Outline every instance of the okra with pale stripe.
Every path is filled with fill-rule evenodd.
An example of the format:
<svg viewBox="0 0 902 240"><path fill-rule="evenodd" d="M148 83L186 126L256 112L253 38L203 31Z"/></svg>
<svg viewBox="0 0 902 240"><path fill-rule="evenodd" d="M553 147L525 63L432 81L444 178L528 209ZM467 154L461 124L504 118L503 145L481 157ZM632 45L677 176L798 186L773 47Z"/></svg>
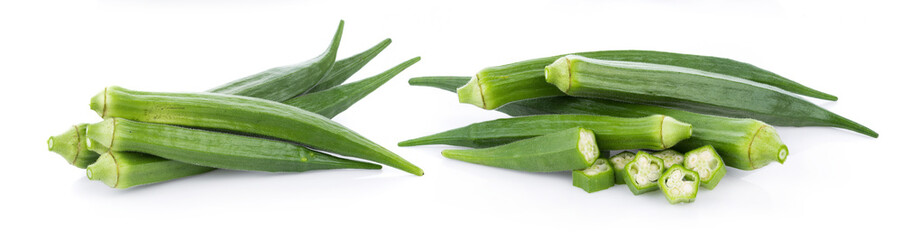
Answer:
<svg viewBox="0 0 902 240"><path fill-rule="evenodd" d="M633 160L626 164L624 168L624 181L633 194L637 195L656 190L658 189L658 181L664 171L663 160L640 150L635 156Z"/></svg>
<svg viewBox="0 0 902 240"><path fill-rule="evenodd" d="M543 172L566 171L584 169L592 165L598 157L599 151L596 145L595 136L591 130L580 128L573 128L561 131L490 148L477 149L447 150L442 151L442 155L448 158L478 164L502 168L533 172Z"/></svg>
<svg viewBox="0 0 902 240"><path fill-rule="evenodd" d="M603 158L598 158L593 165L588 168L581 170L576 170L572 171L573 186L578 187L589 193L600 191L615 185L615 177L613 169L609 162Z"/></svg>
<svg viewBox="0 0 902 240"><path fill-rule="evenodd" d="M582 127L594 131L599 150L650 149L660 150L668 148L685 139L690 138L692 130L691 125L678 121L668 116L658 115L639 118L625 118L605 116L581 115L540 115L500 119L473 124L463 127L435 134L401 142L398 146L411 146L433 144L442 144L480 148L496 146L520 140L556 132L576 127Z"/></svg>
<svg viewBox="0 0 902 240"><path fill-rule="evenodd" d="M680 165L674 165L665 172L664 172L658 181L658 186L662 191L670 204L683 203L689 203L695 200L699 187L700 182L699 174Z"/></svg>
<svg viewBox="0 0 902 240"><path fill-rule="evenodd" d="M718 154L715 148L709 145L687 152L685 155L684 166L688 169L698 172L702 188L713 189L725 175L726 171L722 159Z"/></svg>
<svg viewBox="0 0 902 240"><path fill-rule="evenodd" d="M110 151L100 155L96 162L87 167L87 177L91 180L95 180L100 181L112 188L124 189L140 185L155 183L196 175L214 170L213 168L184 163L177 161L171 161L160 157L142 153L132 152L126 152Z"/></svg>
<svg viewBox="0 0 902 240"><path fill-rule="evenodd" d="M88 149L86 142L85 129L88 124L79 124L71 127L66 132L49 138L47 142L49 150L58 154L64 158L68 163L79 168L85 168L97 160L98 154Z"/></svg>

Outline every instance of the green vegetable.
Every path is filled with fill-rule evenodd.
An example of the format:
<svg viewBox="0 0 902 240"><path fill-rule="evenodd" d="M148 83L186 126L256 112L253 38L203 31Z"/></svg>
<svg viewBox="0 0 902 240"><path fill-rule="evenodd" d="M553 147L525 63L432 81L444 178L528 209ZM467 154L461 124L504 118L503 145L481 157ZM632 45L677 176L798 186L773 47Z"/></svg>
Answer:
<svg viewBox="0 0 902 240"><path fill-rule="evenodd" d="M562 91L571 96L604 98L612 100L659 105L691 111L725 116L754 118L773 124L787 126L826 126L844 128L877 138L878 134L871 129L828 111L816 105L777 88L730 76L674 66L631 62L600 60L571 55L559 59L546 68L546 81L555 85Z"/></svg>
<svg viewBox="0 0 902 240"><path fill-rule="evenodd" d="M308 94L326 90L336 86L340 85L358 71L383 50L392 42L391 39L385 39L376 45L365 51L344 59L335 62L329 71L319 82L317 85L306 92Z"/></svg>
<svg viewBox="0 0 902 240"><path fill-rule="evenodd" d="M657 190L658 186L657 182L664 172L663 164L663 160L645 152L639 151L633 160L626 164L624 168L624 180L629 189L636 195L652 191Z"/></svg>
<svg viewBox="0 0 902 240"><path fill-rule="evenodd" d="M631 162L635 157L635 153L624 151L617 154L610 158L611 165L612 165L615 176L615 183L619 184L623 184L627 183L624 181L626 173L624 169L627 163Z"/></svg>
<svg viewBox="0 0 902 240"><path fill-rule="evenodd" d="M502 66L486 68L477 73L467 84L456 90L460 103L468 103L484 109L494 109L510 102L519 100L543 97L565 95L561 91L550 85L542 81L538 81L530 72L532 69L528 66L513 66L506 65Z"/></svg>
<svg viewBox="0 0 902 240"><path fill-rule="evenodd" d="M608 161L603 158L597 159L593 165L586 169L572 171L573 186L581 188L589 193L600 191L615 185L615 178L613 169Z"/></svg>
<svg viewBox="0 0 902 240"><path fill-rule="evenodd" d="M314 58L302 63L274 68L240 79L234 81L208 91L211 92L234 95L247 96L280 102L291 98L307 91L316 86L318 82L322 79L333 66L343 30L344 21L341 21L329 47L325 52Z"/></svg>
<svg viewBox="0 0 902 240"><path fill-rule="evenodd" d="M409 79L409 84L413 86L426 86L433 87L456 93L457 89L465 85L469 81L470 77L454 76L427 76L425 77L417 77Z"/></svg>
<svg viewBox="0 0 902 240"><path fill-rule="evenodd" d="M342 112L361 99L378 88L404 70L420 60L417 56L392 68L384 72L369 78L355 82L343 85L319 92L302 95L288 100L283 103L309 111L317 113L328 118L332 118L336 115Z"/></svg>
<svg viewBox="0 0 902 240"><path fill-rule="evenodd" d="M533 172L542 172L565 171L584 169L592 165L600 154L595 141L594 134L591 130L580 128L572 128L554 133L494 147L481 149L449 150L442 151L442 155L448 158L473 163L503 168Z"/></svg>
<svg viewBox="0 0 902 240"><path fill-rule="evenodd" d="M674 165L681 165L684 160L684 154L677 151L670 149L653 153L651 154L654 156L663 159L665 169L669 169Z"/></svg>
<svg viewBox="0 0 902 240"><path fill-rule="evenodd" d="M692 130L690 125L662 115L657 115L639 118L624 118L605 116L579 115L539 115L495 120L478 123L432 135L400 142L398 146L411 146L433 144L443 144L481 148L495 146L576 127L582 127L594 131L599 150L648 149L655 149L659 150L668 148L682 140L690 137Z"/></svg>
<svg viewBox="0 0 902 240"><path fill-rule="evenodd" d="M674 149L680 151L689 151L709 144L715 147L723 158L726 165L743 170L751 170L760 168L774 161L782 164L788 156L788 148L783 143L773 127L758 120L722 117L695 113L676 109L648 105L627 103L600 99L591 99L562 96L556 97L524 100L511 103L499 108L498 111L514 116L550 114L578 114L607 115L621 117L643 117L657 114L670 116L693 125L692 137L677 144ZM446 86L461 86L467 82L460 77L432 77L430 78L419 78L415 81L411 80L411 84L422 86L432 86L450 91L454 90Z"/></svg>
<svg viewBox="0 0 902 240"><path fill-rule="evenodd" d="M280 103L255 98L207 93L161 93L134 91L114 86L108 88L91 99L91 108L104 118L124 118L139 121L211 129L216 129L270 137L300 143L318 149L348 156L357 157L382 163L421 176L423 171L399 156L345 127L318 114Z"/></svg>
<svg viewBox="0 0 902 240"><path fill-rule="evenodd" d="M689 203L695 200L699 187L699 174L680 165L674 165L670 168L658 179L658 186L662 191L667 199L671 204L682 203L680 202Z"/></svg>
<svg viewBox="0 0 902 240"><path fill-rule="evenodd" d="M88 149L86 145L85 130L86 124L80 124L72 126L68 131L49 138L47 142L48 146L48 150L56 153L63 157L68 163L79 168L85 168L96 160L99 155Z"/></svg>
<svg viewBox="0 0 902 240"><path fill-rule="evenodd" d="M277 172L301 172L310 170L351 168L368 169L381 169L379 165L348 160L313 151L297 145L281 141L196 129L192 129L170 125L139 122L120 118L110 118L99 123L88 125L87 137L105 146L112 151L142 152L168 159L195 165L224 169Z"/></svg>
<svg viewBox="0 0 902 240"><path fill-rule="evenodd" d="M701 182L701 186L709 189L713 189L725 175L726 171L722 159L718 154L714 147L709 145L687 152L685 156L684 166L688 169L692 170L698 173Z"/></svg>
<svg viewBox="0 0 902 240"><path fill-rule="evenodd" d="M113 188L123 189L140 185L160 182L178 178L196 175L214 170L215 168L204 167L175 161L170 161L156 156L140 153L111 151L100 155L96 162L87 167L87 177L91 180L98 180Z"/></svg>

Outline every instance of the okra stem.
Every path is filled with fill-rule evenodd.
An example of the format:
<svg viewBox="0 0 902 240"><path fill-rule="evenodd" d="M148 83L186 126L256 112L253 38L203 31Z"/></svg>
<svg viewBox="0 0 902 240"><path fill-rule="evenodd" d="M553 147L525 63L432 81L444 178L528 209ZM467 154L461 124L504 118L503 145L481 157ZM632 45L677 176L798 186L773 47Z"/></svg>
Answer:
<svg viewBox="0 0 902 240"><path fill-rule="evenodd" d="M517 170L535 172L569 171L588 168L597 159L599 152L592 131L587 129L579 128L571 128L563 131L489 148L458 150L442 150L442 155L448 158L484 165Z"/></svg>
<svg viewBox="0 0 902 240"><path fill-rule="evenodd" d="M184 163L177 161L172 161L152 155L134 152L125 152L111 151L100 155L96 162L87 167L87 177L91 180L95 180L100 181L113 188L123 189L135 186L166 181L183 177L191 176L215 170L215 168L207 167Z"/></svg>
<svg viewBox="0 0 902 240"><path fill-rule="evenodd" d="M89 124L80 124L70 127L68 131L58 135L50 137L47 142L49 151L57 153L61 156L70 164L79 168L85 168L96 160L99 155L87 148L85 133L85 127Z"/></svg>

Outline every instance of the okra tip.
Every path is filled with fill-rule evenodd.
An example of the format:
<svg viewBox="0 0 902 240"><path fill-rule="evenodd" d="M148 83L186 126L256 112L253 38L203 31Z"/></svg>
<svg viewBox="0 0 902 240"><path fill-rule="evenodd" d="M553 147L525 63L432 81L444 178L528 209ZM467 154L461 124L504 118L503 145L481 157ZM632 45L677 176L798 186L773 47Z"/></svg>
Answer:
<svg viewBox="0 0 902 240"><path fill-rule="evenodd" d="M748 163L751 169L755 169L760 168L774 161L783 164L788 156L789 152L788 147L784 144L774 128L769 125L762 125L749 144L749 161Z"/></svg>
<svg viewBox="0 0 902 240"><path fill-rule="evenodd" d="M105 117L106 104L107 96L108 96L107 92L109 89L114 87L105 87L104 90L92 97L90 101L90 109L96 112L99 116L104 117Z"/></svg>
<svg viewBox="0 0 902 240"><path fill-rule="evenodd" d="M666 149L670 148L678 143L683 140L690 138L692 135L692 125L678 120L668 116L662 116L661 131L662 149Z"/></svg>
<svg viewBox="0 0 902 240"><path fill-rule="evenodd" d="M100 181L107 185L111 187L116 188L118 184L118 169L117 163L114 156L109 152L103 154L98 158L96 162L90 165L86 169L86 174L88 179Z"/></svg>
<svg viewBox="0 0 902 240"><path fill-rule="evenodd" d="M483 88L480 83L478 75L473 77L472 77L470 81L464 86L457 89L460 104L461 103L468 103L476 106L481 108L491 110L491 108L488 108L484 100L483 92Z"/></svg>
<svg viewBox="0 0 902 240"><path fill-rule="evenodd" d="M569 55L560 58L556 60L551 64L545 67L545 76L546 82L554 85L562 91L566 93L569 91L572 84L571 78L570 67L570 62L573 55Z"/></svg>
<svg viewBox="0 0 902 240"><path fill-rule="evenodd" d="M78 148L79 141L80 135L78 126L72 126L66 131L58 135L49 137L47 141L48 149L50 151L58 154L64 158L68 162L72 165L76 161L79 149Z"/></svg>

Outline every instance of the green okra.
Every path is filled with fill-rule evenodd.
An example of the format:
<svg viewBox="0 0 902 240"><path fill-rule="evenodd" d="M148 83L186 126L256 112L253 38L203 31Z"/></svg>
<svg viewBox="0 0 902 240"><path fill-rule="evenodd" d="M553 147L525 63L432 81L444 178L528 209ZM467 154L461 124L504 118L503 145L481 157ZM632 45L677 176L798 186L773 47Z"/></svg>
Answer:
<svg viewBox="0 0 902 240"><path fill-rule="evenodd" d="M325 52L318 56L305 62L291 65L273 68L223 85L209 90L209 92L243 96L248 96L280 102L289 99L305 92L316 86L319 81L327 74L334 64L338 48L343 31L344 21L341 21L329 47Z"/></svg>
<svg viewBox="0 0 902 240"><path fill-rule="evenodd" d="M599 153L592 131L584 128L573 128L561 131L490 148L477 149L447 150L442 151L442 155L448 158L478 164L502 168L533 172L543 172L566 171L584 169L592 165L598 157Z"/></svg>
<svg viewBox="0 0 902 240"><path fill-rule="evenodd" d="M631 50L614 50L608 51L582 52L528 60L504 65L485 68L472 77L466 77L470 81L458 91L460 102L473 104L484 109L492 109L514 101L534 98L564 95L560 91L546 84L542 84L545 79L543 68L561 57L568 55L576 55L596 59L650 63L675 66L722 74L746 79L756 82L780 88L790 92L827 100L837 100L835 96L815 90L773 73L745 63L723 58L695 55L653 51Z"/></svg>
<svg viewBox="0 0 902 240"><path fill-rule="evenodd" d="M701 186L712 190L726 174L726 170L722 159L712 145L708 145L697 149L690 151L685 154L685 160L683 165L687 168L698 173L701 184Z"/></svg>
<svg viewBox="0 0 902 240"><path fill-rule="evenodd" d="M99 155L87 148L85 133L85 127L89 124L79 124L71 127L66 132L49 138L47 142L48 146L48 150L56 153L63 157L68 163L79 168L85 168L96 160Z"/></svg>
<svg viewBox="0 0 902 240"><path fill-rule="evenodd" d="M687 68L657 64L590 59L580 56L570 55L561 58L546 67L546 81L556 86L570 96L603 98L612 100L657 105L690 111L731 117L750 118L758 119L772 124L784 126L823 126L843 128L876 138L879 134L862 125L831 112L781 89L735 77Z"/></svg>
<svg viewBox="0 0 902 240"><path fill-rule="evenodd" d="M635 153L627 151L623 151L615 155L610 158L611 165L613 169L615 177L615 184L625 184L624 180L626 175L624 169L627 163L631 162L635 157Z"/></svg>
<svg viewBox="0 0 902 240"><path fill-rule="evenodd" d="M385 164L419 176L423 174L422 170L399 156L345 127L318 114L280 103L256 98L209 93L164 93L135 91L113 86L106 89L91 99L91 108L103 118L124 118L144 122L167 124L208 129L216 129L276 138L306 145L317 149L347 156L357 157Z"/></svg>
<svg viewBox="0 0 902 240"><path fill-rule="evenodd" d="M665 169L669 169L674 165L681 165L684 161L684 154L677 151L670 149L652 153L653 156L663 159Z"/></svg>
<svg viewBox="0 0 902 240"><path fill-rule="evenodd" d="M88 142L102 144L111 151L141 152L180 162L201 166L224 169L275 172L300 172L312 170L353 168L364 169L381 169L380 165L349 160L310 150L304 147L289 142L197 129L193 129L170 125L140 122L119 118L109 118L99 123L87 126L87 137L97 142Z"/></svg>
<svg viewBox="0 0 902 240"><path fill-rule="evenodd" d="M496 146L576 127L582 127L594 131L599 150L650 149L660 150L668 148L685 139L690 138L692 130L691 125L678 121L668 116L658 115L639 118L625 118L605 116L581 115L539 115L493 120L474 124L440 133L400 142L398 146L411 146L433 144L442 144L480 148Z"/></svg>
<svg viewBox="0 0 902 240"><path fill-rule="evenodd" d="M674 149L680 151L689 151L709 144L715 147L723 158L726 165L743 170L751 170L760 168L772 162L778 162L782 164L788 156L788 149L772 126L757 120L745 118L730 118L696 113L675 109L649 105L620 102L602 99L594 99L561 96L555 97L523 100L507 104L497 110L512 116L519 116L553 114L576 114L605 115L621 117L641 117L659 114L669 116L692 125L693 129L692 137L677 144ZM410 81L411 85L430 86L454 92L453 86L461 86L466 83L466 77L428 77Z"/></svg>
<svg viewBox="0 0 902 240"><path fill-rule="evenodd" d="M87 167L87 177L91 180L95 180L100 181L112 188L124 189L135 186L160 182L196 175L214 170L213 168L184 163L176 161L172 161L159 157L143 153L110 151L100 155L96 162Z"/></svg>
<svg viewBox="0 0 902 240"><path fill-rule="evenodd" d="M342 112L358 101L377 89L402 71L419 61L421 57L415 57L392 68L382 73L366 79L332 88L319 92L302 95L288 100L283 103L309 111L317 113L328 118L332 118L336 115Z"/></svg>
<svg viewBox="0 0 902 240"><path fill-rule="evenodd" d="M610 163L604 158L597 159L593 165L588 168L581 170L576 170L572 171L573 186L578 187L589 193L600 191L615 185L615 177L613 169Z"/></svg>
<svg viewBox="0 0 902 240"><path fill-rule="evenodd" d="M674 165L663 174L658 181L658 186L662 191L667 199L671 204L682 203L689 203L695 200L699 187L700 182L699 174L680 165Z"/></svg>
<svg viewBox="0 0 902 240"><path fill-rule="evenodd" d="M470 77L460 76L427 76L423 77L417 77L409 79L409 84L413 86L426 86L433 87L452 92L456 93L457 89L465 85L470 79Z"/></svg>
<svg viewBox="0 0 902 240"><path fill-rule="evenodd" d="M308 94L326 90L336 86L340 85L368 63L374 58L392 42L391 39L385 39L376 45L365 51L344 59L336 61L331 68L319 82L317 85L306 92Z"/></svg>
<svg viewBox="0 0 902 240"><path fill-rule="evenodd" d="M663 160L645 152L639 151L633 160L626 164L624 168L624 181L633 194L637 195L656 190L658 189L658 181L664 171Z"/></svg>

